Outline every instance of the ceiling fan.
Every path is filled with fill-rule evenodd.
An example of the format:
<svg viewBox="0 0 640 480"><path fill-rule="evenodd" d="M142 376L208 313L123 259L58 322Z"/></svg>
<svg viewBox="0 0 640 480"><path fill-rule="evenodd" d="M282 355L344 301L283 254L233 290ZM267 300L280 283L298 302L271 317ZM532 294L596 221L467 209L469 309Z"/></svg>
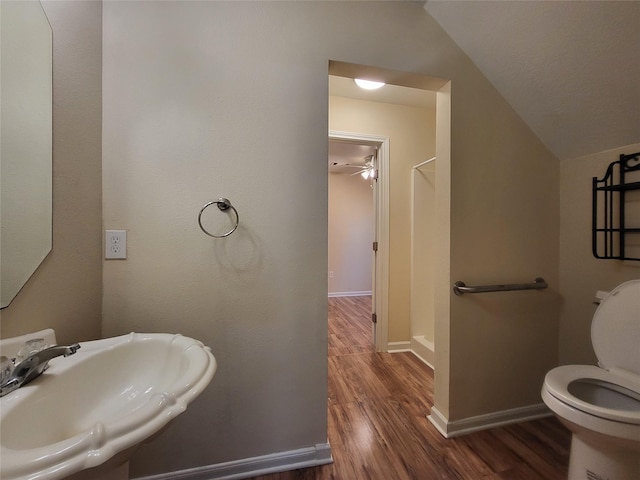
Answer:
<svg viewBox="0 0 640 480"><path fill-rule="evenodd" d="M354 168L358 170L349 175L353 176L360 174L364 179L372 178L370 179L376 178L377 174L375 167L374 159L374 155L369 155L364 157L365 163L363 164L354 164L333 162L331 166L342 168Z"/></svg>
<svg viewBox="0 0 640 480"><path fill-rule="evenodd" d="M353 176L359 174L365 179L373 179L377 178L377 171L375 167L374 155L369 155L365 157L365 165L361 166L360 170L351 174Z"/></svg>

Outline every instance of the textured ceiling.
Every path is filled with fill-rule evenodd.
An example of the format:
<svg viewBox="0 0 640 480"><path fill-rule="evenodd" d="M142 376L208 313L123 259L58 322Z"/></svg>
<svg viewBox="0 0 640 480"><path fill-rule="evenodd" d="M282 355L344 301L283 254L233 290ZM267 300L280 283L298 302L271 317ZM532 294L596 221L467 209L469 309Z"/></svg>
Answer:
<svg viewBox="0 0 640 480"><path fill-rule="evenodd" d="M451 1L429 0L424 7L464 51L551 151L560 159L572 158L634 143L640 143L640 1Z"/></svg>

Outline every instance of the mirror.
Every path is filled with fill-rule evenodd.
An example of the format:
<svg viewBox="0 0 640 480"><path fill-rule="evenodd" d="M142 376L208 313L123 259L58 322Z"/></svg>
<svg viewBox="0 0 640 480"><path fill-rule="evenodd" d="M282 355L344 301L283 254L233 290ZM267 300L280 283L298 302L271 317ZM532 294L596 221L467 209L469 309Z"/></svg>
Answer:
<svg viewBox="0 0 640 480"><path fill-rule="evenodd" d="M52 31L40 1L18 1L2 0L0 4L0 228L0 308L6 307L35 271L51 249L52 241Z"/></svg>

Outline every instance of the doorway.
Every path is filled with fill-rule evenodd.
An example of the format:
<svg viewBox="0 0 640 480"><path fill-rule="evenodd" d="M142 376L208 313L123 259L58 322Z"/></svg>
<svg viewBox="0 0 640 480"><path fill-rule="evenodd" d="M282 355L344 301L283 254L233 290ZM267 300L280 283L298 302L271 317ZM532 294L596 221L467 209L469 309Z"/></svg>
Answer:
<svg viewBox="0 0 640 480"><path fill-rule="evenodd" d="M359 94L352 78L330 76L329 121L329 139L337 138L342 141L367 143L379 146L379 170L377 184L378 193L376 215L378 221L375 239L378 243L374 281L374 312L377 320L376 329L376 349L383 352L413 350L412 340L414 336L424 336L423 331L417 335L411 333L412 321L411 287L412 251L412 174L414 166L435 154L435 92L386 84L381 90L381 94ZM388 135L374 135L369 132L381 132ZM389 155L393 147L393 161Z"/></svg>
<svg viewBox="0 0 640 480"><path fill-rule="evenodd" d="M339 78L352 85L355 78L365 78L385 82L389 85L430 92L435 100L433 126L430 130L435 150L432 154L408 155L409 173L416 164L435 156L437 160L437 167L434 173L436 188L434 202L434 220L437 224L437 234L433 240L434 255L433 268L434 321L433 328L434 404L448 405L450 390L450 365L451 271L451 232L452 228L451 209L451 182L452 172L451 143L452 125L451 82L446 79L408 72L401 72L374 67L329 60L329 130L339 131L386 132L378 128L371 128L371 119L380 119L377 115L364 114L351 106L344 118L357 122L363 128L353 128L341 121L337 121L333 115L335 94L331 84L333 78ZM378 256L382 255L384 275L377 275L378 283L387 286L387 294L375 300L383 305L383 311L378 311L378 335L376 341L379 351L411 350L409 319L409 308L408 289L396 284L397 268L390 269L389 253L378 250ZM389 184L386 190L380 194L387 197L379 201L384 205L380 213L386 213L386 225L378 225L387 241L386 246L395 242L396 228L399 211L394 207L389 207ZM397 150L395 135L389 135L393 148L393 167L396 168L396 159L402 157ZM405 184L393 190L410 192L410 179ZM383 177L390 178L388 170L385 175L381 174L378 185L384 186ZM381 320L389 320L387 329L381 328ZM406 311L397 311L395 304L400 304ZM416 124L410 123L407 130L416 128ZM366 100L367 94L360 93L361 99ZM411 250L410 246L406 245L406 256ZM379 284L374 290L378 293L381 289ZM389 123L386 117L388 128L394 128ZM394 171L394 183L398 177ZM398 321L401 329L395 328ZM401 298L397 303L396 294ZM389 300L393 297L393 306Z"/></svg>
<svg viewBox="0 0 640 480"><path fill-rule="evenodd" d="M345 208L345 214L334 214L338 222L349 222L342 237L329 240L329 296L371 295L371 326L372 342L377 351L387 351L387 309L388 229L387 210L389 137L331 130L329 134L330 220L333 212ZM334 195L348 183L353 190L351 199L336 208L334 203L340 201ZM366 285L365 290L360 290L351 283L348 291L341 291L349 283L344 280L347 271L354 285ZM338 254L332 246L332 242L349 243L351 247L342 245ZM329 235L341 228L329 225ZM341 272L335 272L335 265L340 265ZM337 190L332 194L331 184ZM360 210L353 217L354 209Z"/></svg>

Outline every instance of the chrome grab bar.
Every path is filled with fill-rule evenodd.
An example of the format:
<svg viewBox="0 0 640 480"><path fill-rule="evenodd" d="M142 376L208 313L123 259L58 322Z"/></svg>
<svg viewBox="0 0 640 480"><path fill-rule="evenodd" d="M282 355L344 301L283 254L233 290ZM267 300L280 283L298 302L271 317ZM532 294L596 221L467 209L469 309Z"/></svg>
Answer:
<svg viewBox="0 0 640 480"><path fill-rule="evenodd" d="M527 290L535 289L536 290L548 288L548 285L544 279L540 277L535 279L534 283L518 284L503 284L495 285L473 286L466 286L465 282L459 281L455 282L453 286L453 290L456 295L460 296L466 293L482 293L504 291Z"/></svg>

